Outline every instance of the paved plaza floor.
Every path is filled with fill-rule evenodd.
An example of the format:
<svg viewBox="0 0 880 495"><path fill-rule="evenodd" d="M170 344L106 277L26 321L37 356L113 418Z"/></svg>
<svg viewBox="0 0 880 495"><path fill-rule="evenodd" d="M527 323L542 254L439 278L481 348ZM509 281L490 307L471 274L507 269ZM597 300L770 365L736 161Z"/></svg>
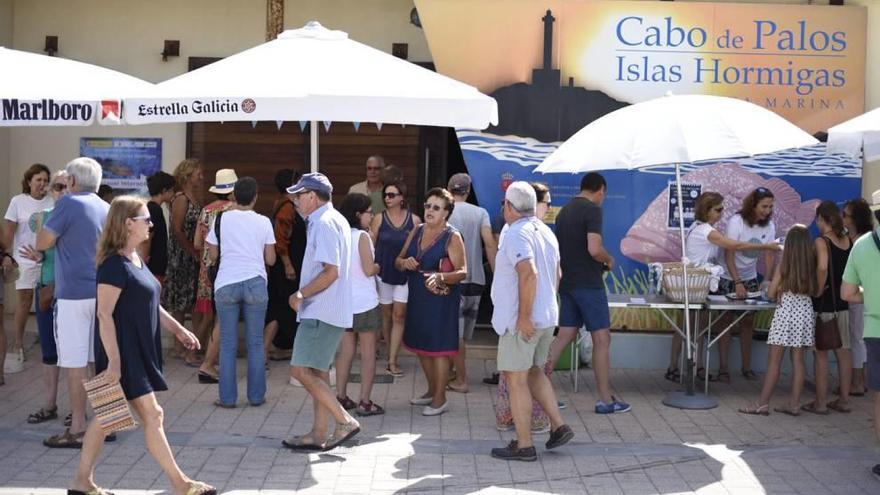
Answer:
<svg viewBox="0 0 880 495"><path fill-rule="evenodd" d="M706 411L682 411L662 406L661 399L676 385L663 379L662 371L616 369L611 373L615 393L633 405L632 412L607 416L594 415L595 392L591 369L580 370L580 390L574 394L568 372L556 372L553 381L560 398L569 404L562 414L577 435L569 445L547 453L540 447L538 463L503 462L489 457L489 451L512 438L512 433L496 431L493 411L494 387L483 385L484 360L469 361L471 392L465 395L450 392L451 410L440 417L425 417L407 401L426 387L412 357L401 361L407 375L391 384L376 384L373 399L387 409L387 415L361 419L363 432L347 445L326 453L299 454L282 448L281 439L309 430L313 408L304 389L288 385L287 363L271 362L267 402L260 407L216 408L217 386L198 384L195 370L172 358L165 365L170 390L158 395L165 410L166 430L180 466L191 476L216 485L222 493L417 494L515 493L614 494L694 493L707 494L880 494L880 482L871 476L870 467L880 461L880 450L873 434L869 398L853 398L853 413L845 414L757 417L738 414L736 408L756 398L760 384L735 377L731 385L714 384L720 407ZM63 494L78 462L77 450L54 450L43 447L40 440L63 429L59 420L30 426L25 418L40 407L43 397L38 348L31 347L24 373L9 375L0 391L0 494ZM164 475L146 451L141 430L120 433L118 441L105 447L97 472L98 483L119 493L160 493L169 487ZM240 401L244 401L244 361L239 360ZM66 394L61 393L60 417L68 412ZM787 391L784 384L775 398L778 405ZM349 395L356 396L359 384L352 384ZM543 445L546 435L536 437L536 444Z"/></svg>

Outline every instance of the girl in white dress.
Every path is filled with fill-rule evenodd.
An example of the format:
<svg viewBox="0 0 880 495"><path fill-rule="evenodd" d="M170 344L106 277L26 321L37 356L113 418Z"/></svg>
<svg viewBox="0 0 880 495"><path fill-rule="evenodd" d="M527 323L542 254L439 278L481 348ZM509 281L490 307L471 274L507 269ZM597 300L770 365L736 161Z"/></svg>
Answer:
<svg viewBox="0 0 880 495"><path fill-rule="evenodd" d="M787 232L780 269L776 272L769 289L769 297L779 302L772 321L767 343L769 347L767 369L760 398L757 402L739 410L743 414L769 415L769 404L780 374L782 359L786 349L790 349L793 371L791 393L787 407L776 407L774 411L798 417L800 408L800 395L803 388L805 373L804 352L814 345L815 319L811 296L815 295L817 283L815 274L816 260L815 248L809 232L805 226L799 224L794 226Z"/></svg>

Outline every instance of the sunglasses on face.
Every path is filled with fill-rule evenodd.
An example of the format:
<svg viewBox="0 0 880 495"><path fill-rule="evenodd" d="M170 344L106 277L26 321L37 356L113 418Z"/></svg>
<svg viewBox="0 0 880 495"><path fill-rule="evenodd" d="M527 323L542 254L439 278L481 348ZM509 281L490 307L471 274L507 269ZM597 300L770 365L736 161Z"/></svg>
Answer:
<svg viewBox="0 0 880 495"><path fill-rule="evenodd" d="M401 195L402 194L390 192L387 192L383 194L385 198L393 199Z"/></svg>
<svg viewBox="0 0 880 495"><path fill-rule="evenodd" d="M53 190L58 192L63 191L67 189L67 184L56 183L51 186Z"/></svg>
<svg viewBox="0 0 880 495"><path fill-rule="evenodd" d="M427 203L423 204L423 206L426 211L429 210L433 210L437 212L441 211L445 209L443 206L435 204Z"/></svg>
<svg viewBox="0 0 880 495"><path fill-rule="evenodd" d="M139 216L132 217L133 222L134 221L144 221L150 226L154 225L153 224L151 220L151 216L149 215L141 215Z"/></svg>

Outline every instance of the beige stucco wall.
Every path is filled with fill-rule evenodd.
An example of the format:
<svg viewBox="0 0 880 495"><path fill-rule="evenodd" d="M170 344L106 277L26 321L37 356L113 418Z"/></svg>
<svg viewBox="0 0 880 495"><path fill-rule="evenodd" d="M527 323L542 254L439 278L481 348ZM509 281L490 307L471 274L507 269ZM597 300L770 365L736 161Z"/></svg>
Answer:
<svg viewBox="0 0 880 495"><path fill-rule="evenodd" d="M261 0L52 0L0 0L0 45L41 53L45 35L59 35L60 56L98 64L132 74L157 83L186 71L188 56L227 56L264 41L265 2ZM6 204L24 169L36 160L58 168L77 154L79 138L89 136L120 136L161 137L163 141L163 167L169 170L185 156L185 134L183 125L158 125L154 126L66 128L30 128L0 129L0 205ZM285 0L285 28L296 28L313 18L328 27L348 31L352 37L389 53L393 42L409 43L409 60L426 61L431 57L422 31L409 23L409 12L413 5L412 0ZM880 0L847 0L848 5L868 6L868 53L866 98L869 109L880 106L880 63L871 63L880 54ZM164 39L178 39L181 43L181 56L163 63L160 56ZM874 164L865 169L865 192L880 188L880 165ZM805 0L762 0L755 3L805 4Z"/></svg>

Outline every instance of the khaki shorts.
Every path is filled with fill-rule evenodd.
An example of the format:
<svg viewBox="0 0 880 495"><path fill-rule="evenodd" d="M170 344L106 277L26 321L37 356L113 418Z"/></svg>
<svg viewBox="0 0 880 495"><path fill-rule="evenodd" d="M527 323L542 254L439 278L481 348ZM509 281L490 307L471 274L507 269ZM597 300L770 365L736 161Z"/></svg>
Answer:
<svg viewBox="0 0 880 495"><path fill-rule="evenodd" d="M851 344L850 327L849 310L845 311L840 311L836 313L837 316L838 330L839 331L842 344L842 349L851 349ZM829 321L835 314L835 313L824 313L817 313L817 319L822 319L822 321Z"/></svg>
<svg viewBox="0 0 880 495"><path fill-rule="evenodd" d="M528 371L532 366L542 367L547 361L551 344L554 338L553 332L554 327L538 329L529 341L523 340L518 332L509 331L500 337L497 355L497 370L502 371Z"/></svg>
<svg viewBox="0 0 880 495"><path fill-rule="evenodd" d="M347 331L353 331L358 333L365 332L379 331L382 327L382 319L381 312L378 305L373 308L365 312L356 314L353 315L353 324L351 329L347 329Z"/></svg>

